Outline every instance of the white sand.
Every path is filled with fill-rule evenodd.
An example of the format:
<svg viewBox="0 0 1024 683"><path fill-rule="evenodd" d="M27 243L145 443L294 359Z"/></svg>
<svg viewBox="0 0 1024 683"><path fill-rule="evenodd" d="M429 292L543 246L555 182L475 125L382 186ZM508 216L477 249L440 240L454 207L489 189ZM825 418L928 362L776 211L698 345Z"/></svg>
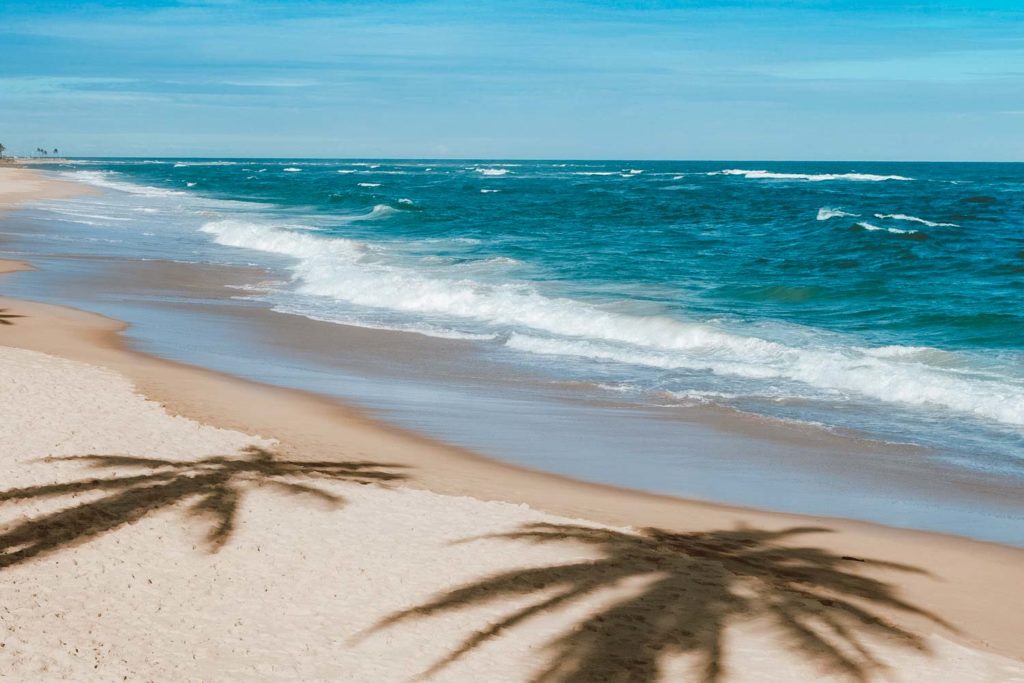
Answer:
<svg viewBox="0 0 1024 683"><path fill-rule="evenodd" d="M551 594L550 589L402 622L373 632L373 625L398 611L413 608L456 587L514 567L533 567L599 557L594 550L566 543L535 545L504 539L461 541L484 535L509 532L527 523L575 523L516 505L445 496L418 490L290 478L345 498L343 506L267 484L254 475L236 483L241 495L236 528L218 552L212 552L206 537L217 516L188 513L201 497L194 496L81 542L60 543L56 549L8 566L1 565L33 540L9 535L23 521L114 493L94 490L41 501L0 501L0 518L6 526L0 566L0 678L30 681L196 680L213 681L305 680L408 681L454 649L465 638L519 607ZM39 460L46 456L110 454L186 461L235 452L249 445L274 446L260 439L167 415L160 406L136 394L126 380L110 371L29 351L0 347L0 470L5 489L154 471L141 468L90 469L87 462ZM542 668L552 649L544 647L599 606L611 604L660 576L652 572L511 628L435 675L437 681L521 681ZM1022 664L928 636L934 658L885 640L866 640L875 656L896 668L879 679L914 681L1024 681ZM727 628L724 680L763 681L829 680L762 620ZM693 660L667 660L663 673L673 680L701 680L679 677Z"/></svg>

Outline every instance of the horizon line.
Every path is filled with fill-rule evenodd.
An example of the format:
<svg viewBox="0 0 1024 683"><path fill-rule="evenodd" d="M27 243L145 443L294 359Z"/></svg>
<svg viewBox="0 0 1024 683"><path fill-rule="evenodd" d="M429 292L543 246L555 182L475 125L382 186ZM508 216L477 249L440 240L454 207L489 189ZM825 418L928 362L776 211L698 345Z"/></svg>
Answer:
<svg viewBox="0 0 1024 683"><path fill-rule="evenodd" d="M405 157L391 156L369 157L299 156L229 156L161 155L62 156L52 157L7 155L3 159L43 161L110 160L124 159L153 160L189 159L204 160L268 160L309 161L412 161L435 162L583 162L626 163L630 162L649 163L733 163L740 162L773 163L915 163L936 163L1022 164L1024 160L945 159L937 160L915 159L821 159L787 158L596 158L526 157Z"/></svg>

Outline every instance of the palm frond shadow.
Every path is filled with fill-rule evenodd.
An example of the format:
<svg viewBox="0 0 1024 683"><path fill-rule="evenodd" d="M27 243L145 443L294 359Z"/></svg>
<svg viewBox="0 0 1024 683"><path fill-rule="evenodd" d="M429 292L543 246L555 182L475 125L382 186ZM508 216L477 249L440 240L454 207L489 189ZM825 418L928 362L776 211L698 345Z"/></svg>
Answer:
<svg viewBox="0 0 1024 683"><path fill-rule="evenodd" d="M180 461L122 456L90 455L47 459L83 462L96 469L129 470L131 474L101 478L94 478L0 491L0 504L91 494L89 501L72 505L51 513L19 521L0 531L0 569L21 563L35 557L78 544L137 521L149 514L191 500L187 515L208 521L209 527L206 539L211 552L216 552L229 540L235 527L239 506L247 490L257 486L271 486L289 494L310 496L334 505L345 503L343 498L329 491L303 482L309 480L369 483L402 480L404 475L394 470L402 466L370 462L303 461L278 459L271 451L252 446L237 456L216 456L190 461Z"/></svg>
<svg viewBox="0 0 1024 683"><path fill-rule="evenodd" d="M10 309L0 308L0 325L13 325L12 319L26 317L21 315L6 313L6 311Z"/></svg>
<svg viewBox="0 0 1024 683"><path fill-rule="evenodd" d="M641 591L601 608L547 644L549 659L534 681L657 681L668 658L689 655L697 668L696 680L712 683L722 680L726 665L725 635L730 624L765 618L772 622L782 647L828 672L861 682L885 667L872 653L868 641L879 639L927 652L925 642L917 635L885 620L873 611L878 608L920 616L949 628L940 618L902 600L893 586L863 573L867 568L922 573L914 567L838 555L821 548L779 543L785 539L828 529L803 528L769 531L746 528L695 533L675 533L653 528L634 533L569 524L530 524L515 532L494 537L537 544L576 542L599 549L600 559L506 571L447 592L420 606L391 616L373 627L372 632L408 620L534 594L538 599L477 631L422 675L431 676L481 645L543 613L568 606L597 592L636 579L647 579Z"/></svg>

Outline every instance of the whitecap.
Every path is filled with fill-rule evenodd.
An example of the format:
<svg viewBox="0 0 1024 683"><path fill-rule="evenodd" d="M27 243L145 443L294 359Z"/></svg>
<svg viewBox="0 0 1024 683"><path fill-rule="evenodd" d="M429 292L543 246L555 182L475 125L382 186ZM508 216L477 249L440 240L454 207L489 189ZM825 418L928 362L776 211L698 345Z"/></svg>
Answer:
<svg viewBox="0 0 1024 683"><path fill-rule="evenodd" d="M818 210L816 219L819 221L825 221L835 217L856 217L858 214L851 213L838 209L823 207Z"/></svg>
<svg viewBox="0 0 1024 683"><path fill-rule="evenodd" d="M875 213L875 217L879 219L888 219L919 223L931 227L960 227L958 224L950 223L935 222L910 215L904 214L883 214Z"/></svg>
<svg viewBox="0 0 1024 683"><path fill-rule="evenodd" d="M884 231L895 234L916 234L918 230L908 230L892 227L882 227L866 222L858 222L857 225L862 228L868 231Z"/></svg>
<svg viewBox="0 0 1024 683"><path fill-rule="evenodd" d="M372 188L381 186L381 184L379 183L360 182L357 186Z"/></svg>
<svg viewBox="0 0 1024 683"><path fill-rule="evenodd" d="M510 173L509 169L505 168L477 168L473 170L475 170L479 173L485 176L502 176Z"/></svg>
<svg viewBox="0 0 1024 683"><path fill-rule="evenodd" d="M282 169L285 172L301 172L303 169L295 167L286 167Z"/></svg>

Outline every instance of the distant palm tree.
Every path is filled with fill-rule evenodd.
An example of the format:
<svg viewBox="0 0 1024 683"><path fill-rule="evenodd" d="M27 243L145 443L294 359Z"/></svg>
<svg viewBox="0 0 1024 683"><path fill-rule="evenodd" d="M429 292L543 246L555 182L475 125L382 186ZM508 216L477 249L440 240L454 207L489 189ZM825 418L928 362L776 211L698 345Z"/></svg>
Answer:
<svg viewBox="0 0 1024 683"><path fill-rule="evenodd" d="M59 154L59 150L56 148L54 148L52 153L53 153L54 156L56 156Z"/></svg>
<svg viewBox="0 0 1024 683"><path fill-rule="evenodd" d="M2 144L0 144L0 158L3 158L3 153L5 150L6 149L4 145Z"/></svg>

